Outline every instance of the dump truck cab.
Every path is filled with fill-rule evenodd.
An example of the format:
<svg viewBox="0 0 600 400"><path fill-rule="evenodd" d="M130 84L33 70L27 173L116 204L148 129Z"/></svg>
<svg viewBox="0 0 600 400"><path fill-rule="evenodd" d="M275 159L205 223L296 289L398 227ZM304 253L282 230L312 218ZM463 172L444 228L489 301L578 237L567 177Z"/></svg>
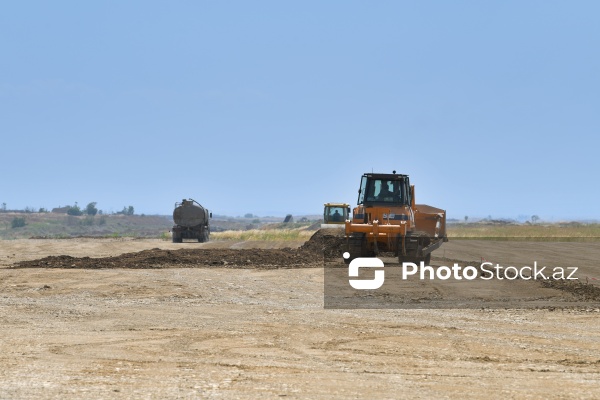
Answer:
<svg viewBox="0 0 600 400"><path fill-rule="evenodd" d="M423 261L429 264L432 251L439 247L443 241L447 241L445 231L446 211L426 205L415 205L415 192L408 175L397 174L394 170L392 174L372 173L367 173L362 176L358 196L357 205L353 210L353 219L345 222L345 232L347 240L347 246L350 257L345 258L346 263L357 257L377 256L381 253L392 252L397 256L400 262L408 261L415 262Z"/></svg>

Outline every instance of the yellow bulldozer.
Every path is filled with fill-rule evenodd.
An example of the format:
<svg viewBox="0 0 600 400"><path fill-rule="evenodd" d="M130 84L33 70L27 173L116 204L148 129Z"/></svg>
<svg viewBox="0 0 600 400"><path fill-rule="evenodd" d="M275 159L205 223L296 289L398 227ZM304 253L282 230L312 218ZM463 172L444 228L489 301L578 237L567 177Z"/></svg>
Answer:
<svg viewBox="0 0 600 400"><path fill-rule="evenodd" d="M355 258L377 256L383 253L393 252L400 262L421 262L430 263L431 252L440 247L442 243L448 241L446 234L446 214L445 210L426 205L415 203L415 188L410 184L409 175L396 174L394 170L392 174L374 173L367 173L362 176L359 191L357 206L353 210L353 219L345 221L345 233L349 257L343 256L346 264Z"/></svg>

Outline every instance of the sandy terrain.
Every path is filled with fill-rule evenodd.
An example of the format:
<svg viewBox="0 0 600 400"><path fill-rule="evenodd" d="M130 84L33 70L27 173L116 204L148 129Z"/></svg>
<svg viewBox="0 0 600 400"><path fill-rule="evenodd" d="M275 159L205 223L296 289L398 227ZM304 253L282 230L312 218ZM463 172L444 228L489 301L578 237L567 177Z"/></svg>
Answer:
<svg viewBox="0 0 600 400"><path fill-rule="evenodd" d="M183 267L164 265L151 269L9 268L19 261L38 260L46 256L107 257L150 249L227 249L283 248L291 243L247 243L223 242L174 244L158 240L80 239L72 240L20 240L0 242L0 366L0 398L428 398L600 398L600 311L595 309L354 310L323 310L323 269L317 264L304 267L292 266L274 269L253 265L233 268L210 265ZM597 276L598 244L565 243L560 253L552 243L533 243L457 241L446 243L435 255L469 261L484 258L497 263L527 264L536 261L567 266L575 260L588 276Z"/></svg>

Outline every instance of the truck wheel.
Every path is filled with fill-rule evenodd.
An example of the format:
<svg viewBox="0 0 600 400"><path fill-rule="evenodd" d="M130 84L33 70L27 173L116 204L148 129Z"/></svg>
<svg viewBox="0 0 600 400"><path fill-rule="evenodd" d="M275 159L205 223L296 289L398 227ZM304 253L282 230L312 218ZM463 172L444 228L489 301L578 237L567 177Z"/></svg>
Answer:
<svg viewBox="0 0 600 400"><path fill-rule="evenodd" d="M174 243L182 243L182 237L177 236L174 232L173 234L172 241Z"/></svg>
<svg viewBox="0 0 600 400"><path fill-rule="evenodd" d="M201 233L200 231L198 238L198 242L202 243L210 241L209 240L209 235L207 231L202 231Z"/></svg>

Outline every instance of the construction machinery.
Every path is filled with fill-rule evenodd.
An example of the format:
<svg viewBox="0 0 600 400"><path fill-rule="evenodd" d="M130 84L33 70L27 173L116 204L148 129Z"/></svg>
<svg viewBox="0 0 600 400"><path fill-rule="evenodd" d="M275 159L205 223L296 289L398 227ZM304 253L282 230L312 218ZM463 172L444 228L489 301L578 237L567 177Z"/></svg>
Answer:
<svg viewBox="0 0 600 400"><path fill-rule="evenodd" d="M381 253L393 252L400 262L425 262L428 266L431 256L431 252L440 247L442 243L448 240L446 234L446 211L438 208L415 203L415 189L410 183L409 176L398 174L394 170L392 174L374 173L367 173L362 176L359 190L357 205L353 210L353 219L345 221L345 231L349 256L343 258L347 264L354 258L377 256Z"/></svg>
<svg viewBox="0 0 600 400"><path fill-rule="evenodd" d="M208 209L204 208L196 201L192 199L183 199L181 203L175 203L175 208L173 212L173 219L175 224L171 230L173 243L182 243L183 239L196 239L200 242L206 242L209 240L210 232L209 220L212 216Z"/></svg>
<svg viewBox="0 0 600 400"><path fill-rule="evenodd" d="M350 207L348 203L325 203L324 206L323 220L324 222L321 226L321 228L338 228L343 229L344 227L345 221L349 219L348 216L350 212Z"/></svg>

